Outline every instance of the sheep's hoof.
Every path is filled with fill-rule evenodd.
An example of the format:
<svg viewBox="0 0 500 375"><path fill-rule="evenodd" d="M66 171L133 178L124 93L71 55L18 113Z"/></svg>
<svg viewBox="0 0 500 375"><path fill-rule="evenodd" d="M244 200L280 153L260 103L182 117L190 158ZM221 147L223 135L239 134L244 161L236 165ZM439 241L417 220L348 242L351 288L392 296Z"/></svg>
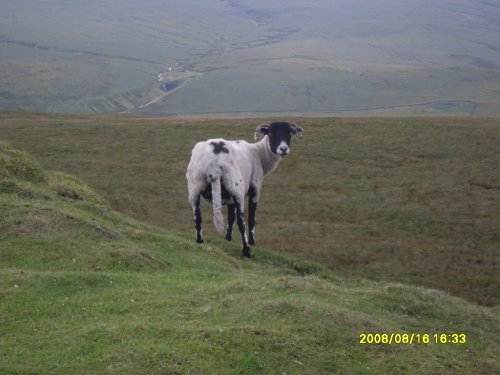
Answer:
<svg viewBox="0 0 500 375"><path fill-rule="evenodd" d="M226 241L227 240L228 241L232 241L232 235L228 234L225 236Z"/></svg>
<svg viewBox="0 0 500 375"><path fill-rule="evenodd" d="M248 258L252 257L251 256L251 249L248 247L242 249L243 253L243 257L244 256Z"/></svg>
<svg viewBox="0 0 500 375"><path fill-rule="evenodd" d="M200 244L204 243L204 240L203 239L199 239L199 237L196 241L196 243Z"/></svg>

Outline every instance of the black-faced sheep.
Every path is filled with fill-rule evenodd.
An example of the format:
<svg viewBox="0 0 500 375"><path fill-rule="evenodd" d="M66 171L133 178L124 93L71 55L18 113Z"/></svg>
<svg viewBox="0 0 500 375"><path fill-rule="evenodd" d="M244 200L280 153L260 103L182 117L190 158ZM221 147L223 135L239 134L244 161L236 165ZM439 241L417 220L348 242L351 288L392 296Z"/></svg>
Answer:
<svg viewBox="0 0 500 375"><path fill-rule="evenodd" d="M243 256L251 257L251 250L249 245L255 245L255 215L264 176L271 172L275 169L281 158L289 154L292 134L298 134L302 135L303 129L290 122L273 122L259 125L255 132L255 139L258 134L264 135L262 140L253 144L245 141L229 141L222 139L211 139L197 143L193 149L191 158L186 175L188 183L189 199L193 209L196 233L196 242L203 243L200 196L213 202L214 223L218 231L222 232L224 228L224 222L221 210L223 205L228 205L228 223L226 235L227 240L232 240L232 228L236 218L241 236ZM248 195L249 212L248 220L249 228L249 237L247 240L244 218L244 198Z"/></svg>

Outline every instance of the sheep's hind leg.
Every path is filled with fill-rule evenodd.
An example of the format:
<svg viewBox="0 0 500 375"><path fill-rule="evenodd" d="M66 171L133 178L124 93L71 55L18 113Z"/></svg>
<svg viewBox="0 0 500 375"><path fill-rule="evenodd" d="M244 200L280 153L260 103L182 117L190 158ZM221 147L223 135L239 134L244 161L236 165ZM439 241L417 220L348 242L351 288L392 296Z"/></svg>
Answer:
<svg viewBox="0 0 500 375"><path fill-rule="evenodd" d="M255 246L255 238L256 214L258 198L258 193L257 195L258 190L253 186L251 186L248 193L248 209L249 213L248 217L249 233L249 245Z"/></svg>
<svg viewBox="0 0 500 375"><path fill-rule="evenodd" d="M234 204L228 204L228 222L226 235L225 239L229 241L232 241L232 232L233 226L236 216L236 208Z"/></svg>
<svg viewBox="0 0 500 375"><path fill-rule="evenodd" d="M194 219L196 232L196 242L198 243L202 243L204 242L203 238L202 227L202 221L200 205L200 196L198 196L198 197L194 203L193 206Z"/></svg>
<svg viewBox="0 0 500 375"><path fill-rule="evenodd" d="M255 245L255 220L257 205L252 199L249 199L249 215L248 219L249 231L249 244L251 245Z"/></svg>
<svg viewBox="0 0 500 375"><path fill-rule="evenodd" d="M248 244L246 233L246 229L244 219L243 209L242 202L235 197L234 198L236 210L236 215L238 226L240 232L242 244L242 251L244 256L247 257L251 257L251 250Z"/></svg>

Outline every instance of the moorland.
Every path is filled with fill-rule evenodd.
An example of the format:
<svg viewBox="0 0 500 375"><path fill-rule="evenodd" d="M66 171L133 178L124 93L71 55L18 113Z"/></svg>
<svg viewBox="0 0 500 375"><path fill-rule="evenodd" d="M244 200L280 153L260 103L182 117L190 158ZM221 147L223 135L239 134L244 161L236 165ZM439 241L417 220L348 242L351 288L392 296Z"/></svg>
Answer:
<svg viewBox="0 0 500 375"><path fill-rule="evenodd" d="M494 1L457 0L402 2L391 0L226 0L140 1L129 0L3 0L0 5L0 374L191 374L431 374L499 374L500 228L500 64L500 5ZM193 145L200 140L216 137L252 141L255 126L268 119L293 120L305 129L303 138L293 138L291 153L265 181L257 215L256 245L251 259L242 258L239 241L225 242L213 227L210 204L202 203L206 244L196 245L184 174Z"/></svg>
<svg viewBox="0 0 500 375"><path fill-rule="evenodd" d="M260 245L251 260L241 257L239 246L211 235L203 246L194 243L192 236L176 229L188 216L180 198L184 193L174 178L184 170L184 156L177 148L189 138L218 131L247 133L247 120L236 127L231 123L181 122L125 117L68 116L2 113L1 137L23 149L32 149L34 157L0 141L0 373L11 374L127 374L232 374L236 373L337 374L496 374L499 370L499 307L484 307L442 291L395 282L367 280L374 268L369 259L364 259L366 272L344 276L340 267L329 269L316 263L292 258ZM498 244L497 211L491 207L498 201L497 176L490 174L491 131L498 131L498 122L421 122L422 134L437 141L426 145L405 123L383 122L368 123L350 120L331 125L307 122L308 135L267 183L259 230L265 244L265 229L276 231L270 245L281 250L289 244L314 252L317 240L332 232L331 251L357 258L367 249L365 257L412 259L421 250L420 261L438 254L436 277L448 277L452 286L453 265L462 256L475 259L467 265L489 278L485 263L493 260L492 243ZM113 210L113 206L133 213L145 196L155 196L162 197L163 216L170 224L150 225ZM357 147L354 154L345 142L354 132L364 147L371 143L383 148ZM101 196L74 175L90 180L114 203ZM36 160L72 171L74 176L42 167ZM470 163L463 164L461 142L468 140ZM416 183L408 169L423 172L426 184ZM448 147L435 147L444 128L448 138ZM154 205L148 204L134 215L148 217ZM295 184L285 189L276 186L295 178ZM277 189L286 193L281 200L271 193ZM409 271L425 277L423 266ZM123 152L121 166L116 156L117 148ZM313 168L315 161L324 168ZM330 210L333 201L338 209Z"/></svg>
<svg viewBox="0 0 500 375"><path fill-rule="evenodd" d="M295 119L305 130L303 139L293 139L291 153L265 181L257 218L257 244L273 249L285 255L320 262L340 275L396 282L433 288L485 305L498 305L500 288L498 275L500 219L498 205L500 190L499 120L462 118L322 118ZM118 115L63 115L3 112L1 116L0 138L9 142L15 147L31 153L47 168L72 174L89 184L117 210L150 224L187 233L193 233L192 214L187 198L185 172L192 148L198 140L220 137L253 141L253 131L261 119L212 119L141 117ZM211 222L210 204L202 205L206 235L218 236Z"/></svg>
<svg viewBox="0 0 500 375"><path fill-rule="evenodd" d="M445 114L487 116L500 114L500 53L499 4L493 1L460 0L404 2L392 0L341 0L281 1L217 0L153 1L139 2L131 0L109 1L7 0L0 3L0 108L52 112L121 112L170 115L176 114L266 116L272 115L400 116ZM175 91L165 93L160 86L171 81L183 82Z"/></svg>

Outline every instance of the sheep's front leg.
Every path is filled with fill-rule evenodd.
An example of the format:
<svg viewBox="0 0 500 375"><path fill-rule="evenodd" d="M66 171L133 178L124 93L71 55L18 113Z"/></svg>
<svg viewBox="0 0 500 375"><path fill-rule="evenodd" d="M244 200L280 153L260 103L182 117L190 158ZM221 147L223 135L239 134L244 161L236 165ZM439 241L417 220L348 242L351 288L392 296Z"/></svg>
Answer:
<svg viewBox="0 0 500 375"><path fill-rule="evenodd" d="M249 200L249 216L248 220L249 228L249 245L255 245L255 220L257 205L256 201L255 203L251 197Z"/></svg>
<svg viewBox="0 0 500 375"><path fill-rule="evenodd" d="M236 208L234 204L228 204L228 222L226 235L225 239L229 241L232 241L232 232L233 226L236 216Z"/></svg>
<svg viewBox="0 0 500 375"><path fill-rule="evenodd" d="M243 208L243 203L242 205L243 200L238 200L235 196L234 198L236 210L236 216L239 229L241 237L242 245L242 251L244 256L247 257L251 257L251 250L249 246L247 241L246 230L244 219Z"/></svg>
<svg viewBox="0 0 500 375"><path fill-rule="evenodd" d="M200 205L200 198L199 195L193 205L194 218L196 233L196 242L198 243L202 243L204 242L203 238L202 229L202 221Z"/></svg>

